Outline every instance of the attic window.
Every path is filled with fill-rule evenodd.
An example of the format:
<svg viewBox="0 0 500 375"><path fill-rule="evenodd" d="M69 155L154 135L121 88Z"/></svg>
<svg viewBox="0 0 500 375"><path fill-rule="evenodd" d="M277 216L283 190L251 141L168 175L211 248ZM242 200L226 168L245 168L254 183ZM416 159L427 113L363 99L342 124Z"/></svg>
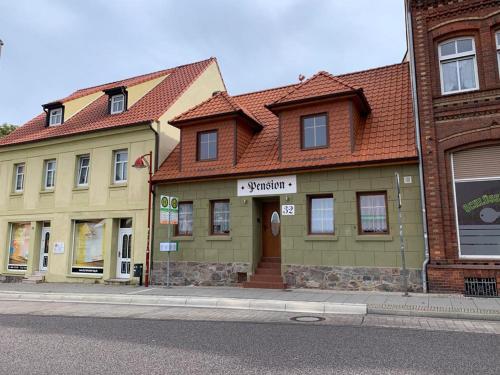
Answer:
<svg viewBox="0 0 500 375"><path fill-rule="evenodd" d="M55 108L50 110L49 113L49 126L61 125L62 123L63 111L62 107L58 108Z"/></svg>
<svg viewBox="0 0 500 375"><path fill-rule="evenodd" d="M127 90L125 86L120 86L103 91L108 97L108 113L112 115L121 113L127 110L127 103L128 99Z"/></svg>
<svg viewBox="0 0 500 375"><path fill-rule="evenodd" d="M116 114L121 113L124 111L125 99L125 95L123 94L117 94L119 95L114 95L111 97L110 112L112 114Z"/></svg>

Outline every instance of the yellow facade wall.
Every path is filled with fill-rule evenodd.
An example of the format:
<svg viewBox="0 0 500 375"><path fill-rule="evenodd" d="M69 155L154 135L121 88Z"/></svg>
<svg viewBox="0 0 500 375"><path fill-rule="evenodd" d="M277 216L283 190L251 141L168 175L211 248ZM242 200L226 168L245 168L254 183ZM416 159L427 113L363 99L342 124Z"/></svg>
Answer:
<svg viewBox="0 0 500 375"><path fill-rule="evenodd" d="M64 121L68 120L80 111L90 104L105 94L101 91L95 93L78 98L64 103Z"/></svg>
<svg viewBox="0 0 500 375"><path fill-rule="evenodd" d="M129 109L130 108L145 95L165 79L169 75L166 75L150 80L127 88L128 97L128 101L127 105Z"/></svg>
<svg viewBox="0 0 500 375"><path fill-rule="evenodd" d="M48 270L45 277L47 281L61 282L68 281L90 281L111 279L115 277L116 269L116 239L117 223L120 218L133 218L133 230L132 263L144 263L147 229L147 169L135 169L131 166L136 157L155 149L155 137L148 124L134 128L95 133L60 141L41 142L35 145L19 146L8 152L0 152L0 177L3 187L0 192L0 274L23 274L30 275L38 270L40 251L40 230L44 221L50 222L51 234ZM106 223L104 272L102 276L71 274L71 269L73 250L73 220L104 219ZM31 222L30 249L27 272L7 271L10 230L10 223ZM112 184L113 158L113 151L122 149L128 149L128 182L122 186ZM77 155L89 154L91 162L88 188L76 188ZM57 163L55 188L53 192L46 192L42 190L44 160L56 158ZM24 192L20 194L13 192L14 164L24 162L26 166L26 178ZM53 254L53 246L56 241L64 243L65 250L63 254Z"/></svg>

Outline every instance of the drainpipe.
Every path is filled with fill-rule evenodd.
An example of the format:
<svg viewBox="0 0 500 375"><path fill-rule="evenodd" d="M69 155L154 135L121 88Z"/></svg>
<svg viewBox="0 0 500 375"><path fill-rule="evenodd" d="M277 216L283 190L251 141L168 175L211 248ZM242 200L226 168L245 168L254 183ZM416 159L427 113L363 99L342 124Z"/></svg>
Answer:
<svg viewBox="0 0 500 375"><path fill-rule="evenodd" d="M153 195L152 210L152 226L151 235L150 258L150 274L154 267L153 262L154 245L155 231L155 224L155 220L156 216L155 212L156 198L156 185L153 185L151 194ZM153 126L155 123L158 129L160 125L158 121L154 121L149 124L150 128L153 132L155 136L155 140L154 163L154 167L153 174L158 170L159 150L159 136L158 132Z"/></svg>
<svg viewBox="0 0 500 375"><path fill-rule="evenodd" d="M424 238L424 254L425 258L422 267L422 274L423 290L426 294L428 292L427 269L430 259L428 235L428 230L426 209L425 188L424 182L422 148L421 145L420 129L419 112L417 90L416 67L414 55L412 21L410 7L411 0L405 0L406 35L407 37L407 46L410 59L410 72L412 92L413 110L415 119L416 133L416 139L419 162L420 193L422 213L422 219Z"/></svg>

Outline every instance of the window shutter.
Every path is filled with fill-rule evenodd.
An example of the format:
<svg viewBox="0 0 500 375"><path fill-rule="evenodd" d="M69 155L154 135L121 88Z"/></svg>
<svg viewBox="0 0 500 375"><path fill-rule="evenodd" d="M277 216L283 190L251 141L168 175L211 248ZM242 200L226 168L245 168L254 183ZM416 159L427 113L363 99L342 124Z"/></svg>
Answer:
<svg viewBox="0 0 500 375"><path fill-rule="evenodd" d="M467 179L493 177L500 177L500 145L480 147L453 153L453 159L454 175L455 179Z"/></svg>

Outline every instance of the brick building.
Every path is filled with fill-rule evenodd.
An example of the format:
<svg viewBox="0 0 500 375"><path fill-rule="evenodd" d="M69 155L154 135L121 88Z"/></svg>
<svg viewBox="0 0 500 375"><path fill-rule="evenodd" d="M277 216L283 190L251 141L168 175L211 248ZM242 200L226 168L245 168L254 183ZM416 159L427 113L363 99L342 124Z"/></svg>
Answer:
<svg viewBox="0 0 500 375"><path fill-rule="evenodd" d="M417 125L419 129L423 170L428 229L429 261L427 269L428 287L431 292L441 291L496 294L500 280L500 1L496 0L409 0L407 4L408 15L407 20L410 48L413 52L411 58L418 101Z"/></svg>

